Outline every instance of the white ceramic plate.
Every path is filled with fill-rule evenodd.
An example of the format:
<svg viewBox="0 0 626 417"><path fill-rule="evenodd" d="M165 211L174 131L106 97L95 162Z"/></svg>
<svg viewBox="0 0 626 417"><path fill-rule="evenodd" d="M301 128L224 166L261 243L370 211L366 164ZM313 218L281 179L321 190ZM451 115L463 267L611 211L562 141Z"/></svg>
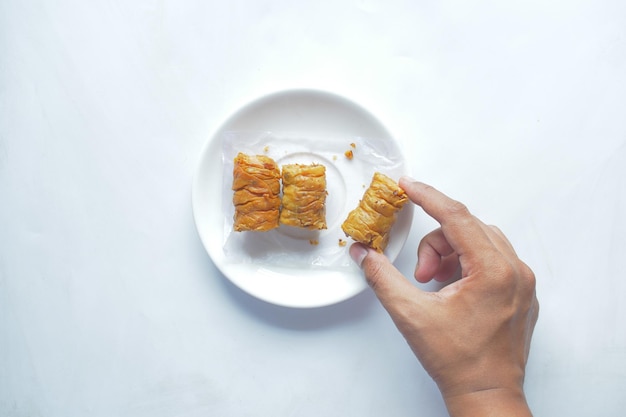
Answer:
<svg viewBox="0 0 626 417"><path fill-rule="evenodd" d="M318 307L333 304L350 298L368 287L361 271L349 261L348 248L351 242L339 228L345 215L358 204L358 197L351 196L345 190L353 190L355 182L359 185L355 195L361 196L376 167L371 167L371 172L355 174L343 153L331 158L323 154L331 147L337 148L338 141L346 141L342 149L348 150L355 139L364 138L373 152L383 155L391 153L396 163L390 175L397 177L408 173L400 150L385 127L371 114L351 101L331 93L313 90L290 90L272 94L253 101L232 115L211 137L202 152L192 188L192 200L195 223L204 246L215 264L226 277L242 290L258 298L274 304L291 307ZM271 132L278 135L285 131L294 138L306 138L314 143L305 153L285 154L276 162L306 162L307 157L314 162L322 160L327 166L329 195L327 199L327 221L330 227L318 237L337 246L337 238L343 237L349 244L341 248L344 261L340 267L335 260L325 268L309 264L286 266L264 258L254 262L233 262L224 246L228 231L224 221L230 220L225 216L224 205L232 197L224 192L223 137L230 132ZM412 222L412 205L407 205L401 212L390 236L390 242L385 253L393 262L404 245ZM286 233L283 239L298 239L298 234ZM305 233L299 238L310 240ZM284 250L290 251L288 241ZM355 161L359 151L358 147L355 151Z"/></svg>

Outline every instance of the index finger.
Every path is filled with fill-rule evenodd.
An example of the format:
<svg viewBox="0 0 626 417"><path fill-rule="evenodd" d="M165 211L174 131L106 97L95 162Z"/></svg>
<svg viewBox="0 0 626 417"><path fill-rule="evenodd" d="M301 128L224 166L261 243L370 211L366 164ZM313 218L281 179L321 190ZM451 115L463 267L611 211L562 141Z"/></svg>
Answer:
<svg viewBox="0 0 626 417"><path fill-rule="evenodd" d="M410 199L440 224L443 232L450 245L461 258L465 255L479 254L486 250L493 250L494 246L482 227L480 220L471 214L465 205L453 199L431 186L408 178L404 177L399 180L400 187L404 189Z"/></svg>

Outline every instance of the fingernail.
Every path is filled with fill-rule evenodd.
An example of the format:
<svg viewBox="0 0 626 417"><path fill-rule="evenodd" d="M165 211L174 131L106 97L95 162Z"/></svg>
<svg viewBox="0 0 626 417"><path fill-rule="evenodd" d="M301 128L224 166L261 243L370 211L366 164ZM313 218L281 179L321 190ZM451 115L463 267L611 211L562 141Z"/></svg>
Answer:
<svg viewBox="0 0 626 417"><path fill-rule="evenodd" d="M411 183L415 182L417 181L413 178L409 176L402 176L399 180L399 184L400 182Z"/></svg>
<svg viewBox="0 0 626 417"><path fill-rule="evenodd" d="M368 253L368 249L364 246L362 244L356 243L351 246L349 252L351 257L356 264L357 264L360 268L364 259L367 255Z"/></svg>

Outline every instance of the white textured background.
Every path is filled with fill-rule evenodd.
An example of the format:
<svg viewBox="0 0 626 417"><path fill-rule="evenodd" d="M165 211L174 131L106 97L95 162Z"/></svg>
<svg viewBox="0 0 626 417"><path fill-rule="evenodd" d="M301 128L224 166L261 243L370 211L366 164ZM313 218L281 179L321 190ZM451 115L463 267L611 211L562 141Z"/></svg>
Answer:
<svg viewBox="0 0 626 417"><path fill-rule="evenodd" d="M529 403L537 416L620 416L626 407L626 275L623 268L626 240L626 3L620 0L516 1L230 1L86 1L0 0L0 417L68 416L446 416L440 395L369 290L345 303L317 310L291 310L269 305L245 295L220 275L203 249L192 221L190 188L200 149L221 121L245 102L267 93L294 87L313 87L342 94L374 112L407 151L414 175L465 202L481 219L501 226L536 273L542 311L536 330L526 384ZM411 276L418 241L434 224L417 211L411 236L396 265Z"/></svg>

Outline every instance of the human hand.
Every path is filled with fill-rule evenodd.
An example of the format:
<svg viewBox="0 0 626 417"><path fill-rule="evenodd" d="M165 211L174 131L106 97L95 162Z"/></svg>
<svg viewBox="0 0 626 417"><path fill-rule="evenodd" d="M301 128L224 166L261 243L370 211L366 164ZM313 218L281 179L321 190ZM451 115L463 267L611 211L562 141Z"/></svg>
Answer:
<svg viewBox="0 0 626 417"><path fill-rule="evenodd" d="M531 416L524 395L523 384L532 333L537 320L539 307L535 292L535 277L530 268L519 259L510 243L500 230L493 226L488 226L472 215L465 206L425 184L404 178L399 183L411 200L442 225L424 237L418 247L418 264L415 271L417 281L424 283L434 279L446 282L460 268L461 278L437 292L426 292L411 284L389 261L385 256L358 243L353 244L350 249L351 256L362 268L369 284L425 369L438 385L451 416Z"/></svg>

